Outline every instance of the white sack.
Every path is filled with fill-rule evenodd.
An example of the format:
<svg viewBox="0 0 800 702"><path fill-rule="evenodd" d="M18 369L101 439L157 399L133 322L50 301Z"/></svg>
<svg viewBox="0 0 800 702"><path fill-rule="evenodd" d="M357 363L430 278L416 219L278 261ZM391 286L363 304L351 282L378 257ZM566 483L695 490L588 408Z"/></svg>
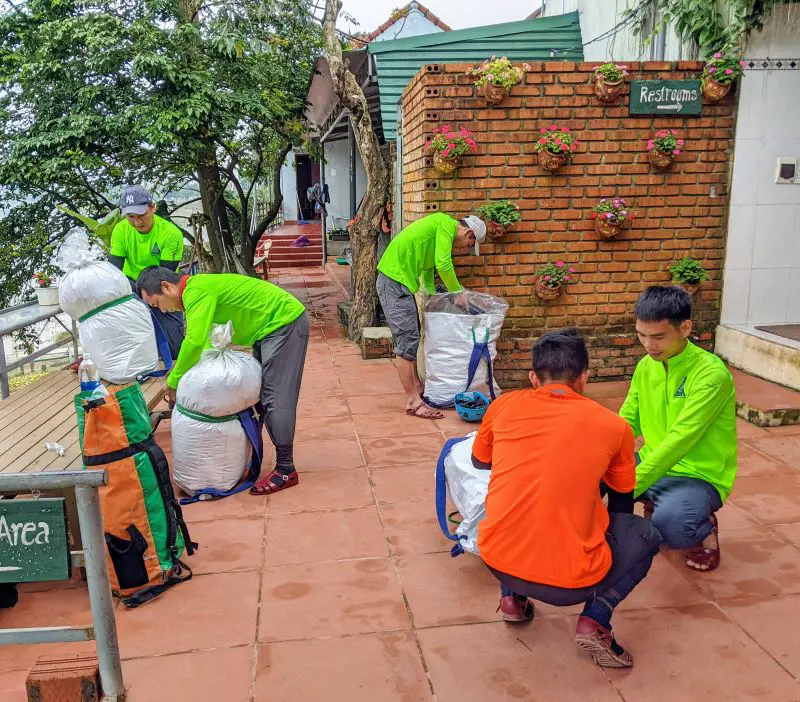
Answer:
<svg viewBox="0 0 800 702"><path fill-rule="evenodd" d="M244 474L250 459L251 447L239 420L215 423L197 420L175 411L173 415L172 431L174 480L188 495L207 487L222 491L232 489ZM229 321L226 325L214 325L210 337L212 348L203 352L199 362L181 378L177 392L177 403L188 410L214 417L232 415L251 407L259 400L261 384L261 364L248 354L228 349L234 332Z"/></svg>
<svg viewBox="0 0 800 702"><path fill-rule="evenodd" d="M457 393L488 386L488 371L485 359L481 362L471 384L467 387L469 364L474 344L472 334L478 342L483 342L488 337L488 346L492 362L497 357L496 343L500 335L508 305L504 300L487 294L468 291L461 293L450 293L433 295L426 300L424 312L425 356L425 398L438 406L451 406ZM501 390L495 381L494 385L495 393L499 394Z"/></svg>
<svg viewBox="0 0 800 702"><path fill-rule="evenodd" d="M454 446L444 462L448 494L463 518L455 533L464 537L460 542L465 551L478 555L478 524L485 518L485 503L491 471L477 469L473 466L471 458L475 434L475 432Z"/></svg>

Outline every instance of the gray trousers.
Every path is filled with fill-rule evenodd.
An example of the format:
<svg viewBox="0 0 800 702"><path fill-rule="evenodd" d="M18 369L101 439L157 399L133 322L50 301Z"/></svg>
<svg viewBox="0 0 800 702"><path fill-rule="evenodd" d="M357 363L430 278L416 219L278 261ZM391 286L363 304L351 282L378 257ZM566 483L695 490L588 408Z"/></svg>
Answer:
<svg viewBox="0 0 800 702"><path fill-rule="evenodd" d="M265 412L265 423L271 440L276 447L288 447L293 444L295 432L297 406L309 338L310 322L305 312L292 323L278 329L254 345L254 356L262 365L261 403Z"/></svg>

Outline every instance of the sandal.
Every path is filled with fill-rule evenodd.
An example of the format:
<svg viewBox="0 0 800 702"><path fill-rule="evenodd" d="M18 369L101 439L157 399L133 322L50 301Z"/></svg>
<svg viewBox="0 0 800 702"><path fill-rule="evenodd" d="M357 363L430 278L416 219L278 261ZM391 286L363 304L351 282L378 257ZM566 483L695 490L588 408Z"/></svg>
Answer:
<svg viewBox="0 0 800 702"><path fill-rule="evenodd" d="M433 420L444 419L444 414L440 411L431 407L423 401L415 407L406 409L406 414L422 419Z"/></svg>
<svg viewBox="0 0 800 702"><path fill-rule="evenodd" d="M698 572L709 572L714 570L719 567L721 559L718 536L718 523L716 515L712 514L710 518L713 524L712 533L716 538L717 548L706 548L701 543L686 551L686 565L691 569Z"/></svg>
<svg viewBox="0 0 800 702"><path fill-rule="evenodd" d="M294 486L298 485L299 481L299 477L297 471L295 470L288 474L282 473L276 470L272 470L268 475L261 479L252 486L249 491L251 495L261 496L273 494Z"/></svg>

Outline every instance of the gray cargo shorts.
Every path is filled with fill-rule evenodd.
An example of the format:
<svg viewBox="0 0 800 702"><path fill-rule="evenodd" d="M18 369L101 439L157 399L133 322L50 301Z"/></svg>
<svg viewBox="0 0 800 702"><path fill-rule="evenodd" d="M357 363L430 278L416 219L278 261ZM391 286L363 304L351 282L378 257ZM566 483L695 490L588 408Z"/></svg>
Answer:
<svg viewBox="0 0 800 702"><path fill-rule="evenodd" d="M415 297L407 287L378 271L376 286L379 299L393 338L395 355L409 361L416 361L420 338L419 317Z"/></svg>

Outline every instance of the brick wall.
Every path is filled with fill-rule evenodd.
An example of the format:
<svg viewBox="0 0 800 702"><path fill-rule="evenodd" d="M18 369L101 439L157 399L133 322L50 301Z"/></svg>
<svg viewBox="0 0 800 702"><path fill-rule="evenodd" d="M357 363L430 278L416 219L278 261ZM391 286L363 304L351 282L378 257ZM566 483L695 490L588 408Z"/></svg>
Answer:
<svg viewBox="0 0 800 702"><path fill-rule="evenodd" d="M526 78L498 108L486 104L465 74L466 65L429 65L422 68L403 94L403 224L438 210L461 218L487 199L508 198L520 205L523 219L501 242L481 246L482 256L457 258L456 266L462 285L503 297L511 304L499 349L497 375L507 387L526 383L531 342L544 331L576 324L586 336L590 346L594 380L616 380L629 377L642 352L636 340L632 316L633 302L647 285L670 280L669 266L686 254L701 260L711 276L696 297L695 326L698 336L707 346L718 323L734 130L735 98L730 96L718 105L704 104L702 117L628 117L628 94L607 106L593 96L592 71L596 64L535 63ZM444 122L472 130L478 143L478 152L465 158L455 177L439 178L422 149L434 128ZM534 143L542 126L568 126L581 142L572 164L551 176L537 165ZM600 241L595 233L592 207L603 197L624 197L639 213L635 225L612 241ZM563 259L577 270L576 280L562 297L548 303L534 296L535 270L545 262ZM646 141L661 128L676 128L687 143L668 172L651 171L646 152ZM628 64L629 79L677 79L698 77L702 65L696 62Z"/></svg>

